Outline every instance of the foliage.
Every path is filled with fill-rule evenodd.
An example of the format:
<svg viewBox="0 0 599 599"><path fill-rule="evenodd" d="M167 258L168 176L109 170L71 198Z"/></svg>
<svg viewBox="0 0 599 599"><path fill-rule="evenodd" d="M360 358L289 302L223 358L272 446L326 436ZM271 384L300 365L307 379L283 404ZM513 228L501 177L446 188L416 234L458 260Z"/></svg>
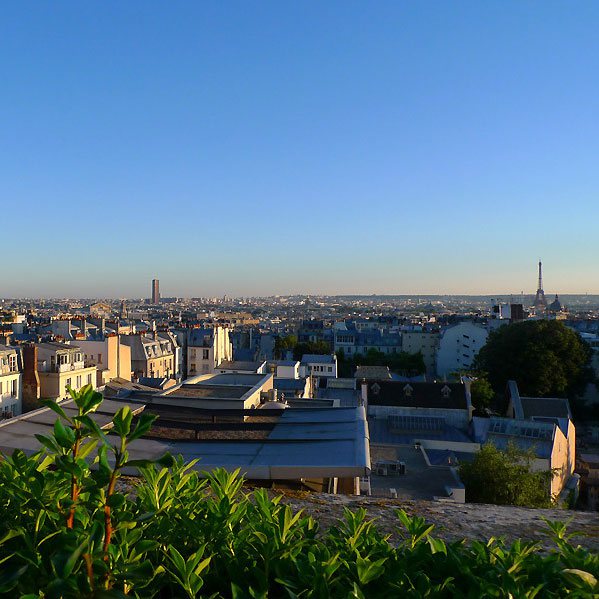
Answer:
<svg viewBox="0 0 599 599"><path fill-rule="evenodd" d="M485 503L534 507L551 507L550 488L552 473L547 471L537 472L532 472L532 464L535 458L534 448L527 451L518 448L510 443L505 451L500 450L492 444L485 444L475 456L472 462L465 462L461 464L459 470L460 476L466 487L466 497L468 502Z"/></svg>
<svg viewBox="0 0 599 599"><path fill-rule="evenodd" d="M289 350L293 350L297 344L298 341L296 336L292 335L286 336L278 336L275 338L274 353L275 358L279 359Z"/></svg>
<svg viewBox="0 0 599 599"><path fill-rule="evenodd" d="M293 355L295 360L301 360L302 356L306 354L323 355L331 355L331 350L330 345L325 341L312 341L308 342L301 342L296 344L293 350Z"/></svg>
<svg viewBox="0 0 599 599"><path fill-rule="evenodd" d="M471 385L471 395L473 406L479 410L489 407L492 403L495 396L495 393L488 379L483 375L478 375Z"/></svg>
<svg viewBox="0 0 599 599"><path fill-rule="evenodd" d="M286 352L291 350L295 360L300 360L304 354L327 355L331 353L330 345L325 341L318 341L298 342L297 336L291 335L281 337L277 337L275 341L274 354L276 358L282 358Z"/></svg>
<svg viewBox="0 0 599 599"><path fill-rule="evenodd" d="M492 386L498 392L503 392L508 380L516 380L521 393L525 395L570 397L582 394L588 382L592 382L593 376L590 366L592 351L588 344L576 333L559 321L553 320L531 320L501 327L490 334L486 344L480 351L476 360L476 368L487 372Z"/></svg>
<svg viewBox="0 0 599 599"><path fill-rule="evenodd" d="M203 480L193 468L179 459L154 464L129 460L129 444L149 430L152 417L134 418L126 406L115 415L111 434L101 431L89 416L102 401L89 387L74 395L79 415L69 418L58 404L48 404L59 416L52 435L39 438L45 449L32 457L18 451L0 461L0 595L10 597L33 598L212 597L251 598L266 597L460 597L589 597L598 591L599 557L569 543L563 524L551 524L557 548L544 554L535 543L506 544L497 540L447 543L431 536L432 526L399 510L397 514L401 543L392 545L362 510L346 513L330 531L320 531L317 522L283 504L280 497L271 499L264 489L245 495L239 474L216 470ZM140 472L134 493L122 493L117 483L122 470L134 468Z"/></svg>
<svg viewBox="0 0 599 599"><path fill-rule="evenodd" d="M358 365L379 366L384 366L389 367L390 371L399 374L406 376L416 376L425 372L426 370L423 357L421 352L412 354L407 352L398 352L387 354L371 348L365 355L361 354L357 354L353 356L346 356L342 350L337 353L338 363L338 369L341 376L352 377Z"/></svg>

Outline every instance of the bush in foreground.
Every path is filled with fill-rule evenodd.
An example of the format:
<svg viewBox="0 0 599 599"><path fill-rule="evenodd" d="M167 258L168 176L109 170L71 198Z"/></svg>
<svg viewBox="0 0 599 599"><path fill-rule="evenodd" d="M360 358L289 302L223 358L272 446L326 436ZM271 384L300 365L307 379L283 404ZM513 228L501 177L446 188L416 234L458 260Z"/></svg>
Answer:
<svg viewBox="0 0 599 599"><path fill-rule="evenodd" d="M446 543L430 535L433 527L398 510L397 517L403 541L394 547L360 511L346 511L343 519L329 531L319 531L318 524L260 490L245 495L240 476L217 470L205 480L179 458L169 465L129 461L128 444L148 431L154 417L143 415L135 422L127 407L114 416L112 434L107 437L89 417L103 399L89 388L73 395L80 414L69 420L59 405L49 404L58 415L53 435L39 438L45 450L29 458L19 451L0 461L0 594L11 597L234 597L486 597L592 597L598 590L599 557L569 543L562 524L551 524L556 544L552 552L542 553L537 544L517 542L508 547L502 541ZM138 468L141 477L133 495L122 494L116 482L124 468Z"/></svg>

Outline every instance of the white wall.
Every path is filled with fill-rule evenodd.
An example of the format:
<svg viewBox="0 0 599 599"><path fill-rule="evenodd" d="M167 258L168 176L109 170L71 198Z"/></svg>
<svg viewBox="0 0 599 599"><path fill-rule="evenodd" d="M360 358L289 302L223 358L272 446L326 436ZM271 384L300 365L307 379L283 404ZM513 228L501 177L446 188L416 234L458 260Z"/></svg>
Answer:
<svg viewBox="0 0 599 599"><path fill-rule="evenodd" d="M454 372L467 370L472 367L474 359L480 350L485 344L488 337L488 330L483 326L469 322L464 322L456 325L445 330L440 340L437 355L437 374L441 377L449 375Z"/></svg>

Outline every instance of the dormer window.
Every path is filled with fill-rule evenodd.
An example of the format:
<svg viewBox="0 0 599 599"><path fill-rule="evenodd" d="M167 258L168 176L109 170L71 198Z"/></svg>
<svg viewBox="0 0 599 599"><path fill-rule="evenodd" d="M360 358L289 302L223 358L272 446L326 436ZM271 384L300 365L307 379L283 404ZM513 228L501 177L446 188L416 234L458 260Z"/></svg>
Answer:
<svg viewBox="0 0 599 599"><path fill-rule="evenodd" d="M404 386L403 391L405 396L407 397L411 397L413 392L413 388L408 384Z"/></svg>
<svg viewBox="0 0 599 599"><path fill-rule="evenodd" d="M442 395L445 399L449 398L449 397L451 393L451 389L446 385L441 389L441 393Z"/></svg>
<svg viewBox="0 0 599 599"><path fill-rule="evenodd" d="M374 383L371 387L371 391L372 391L374 395L378 395L380 392L380 385L379 387L378 383Z"/></svg>

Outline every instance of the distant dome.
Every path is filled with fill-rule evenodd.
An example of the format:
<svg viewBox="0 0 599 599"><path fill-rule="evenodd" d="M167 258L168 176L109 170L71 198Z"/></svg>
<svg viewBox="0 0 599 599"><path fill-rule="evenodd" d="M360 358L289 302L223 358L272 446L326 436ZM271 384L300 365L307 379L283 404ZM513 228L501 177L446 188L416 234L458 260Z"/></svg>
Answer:
<svg viewBox="0 0 599 599"><path fill-rule="evenodd" d="M553 312L558 312L562 311L562 306L560 302L557 294L556 293L555 300L549 305L549 310Z"/></svg>

